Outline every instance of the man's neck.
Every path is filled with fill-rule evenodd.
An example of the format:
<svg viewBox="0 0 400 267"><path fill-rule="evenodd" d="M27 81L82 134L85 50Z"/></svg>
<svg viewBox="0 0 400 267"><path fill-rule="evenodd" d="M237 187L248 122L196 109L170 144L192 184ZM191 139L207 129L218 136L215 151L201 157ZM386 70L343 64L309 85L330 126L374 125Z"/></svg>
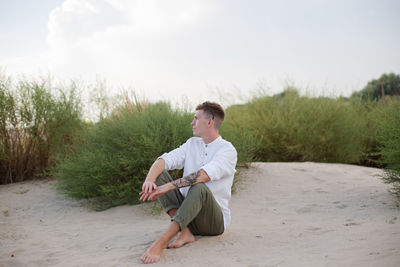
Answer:
<svg viewBox="0 0 400 267"><path fill-rule="evenodd" d="M219 137L219 133L218 132L214 132L210 134L211 135L203 136L201 137L204 143L207 144L211 143L212 142L218 138Z"/></svg>

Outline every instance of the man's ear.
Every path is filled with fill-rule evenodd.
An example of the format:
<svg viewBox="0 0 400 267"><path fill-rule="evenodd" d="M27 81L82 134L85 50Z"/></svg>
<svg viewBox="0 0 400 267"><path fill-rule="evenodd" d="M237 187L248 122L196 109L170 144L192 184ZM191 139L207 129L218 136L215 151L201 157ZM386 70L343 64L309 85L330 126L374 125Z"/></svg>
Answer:
<svg viewBox="0 0 400 267"><path fill-rule="evenodd" d="M209 128L213 127L214 121L214 120L210 117L208 121L208 124Z"/></svg>

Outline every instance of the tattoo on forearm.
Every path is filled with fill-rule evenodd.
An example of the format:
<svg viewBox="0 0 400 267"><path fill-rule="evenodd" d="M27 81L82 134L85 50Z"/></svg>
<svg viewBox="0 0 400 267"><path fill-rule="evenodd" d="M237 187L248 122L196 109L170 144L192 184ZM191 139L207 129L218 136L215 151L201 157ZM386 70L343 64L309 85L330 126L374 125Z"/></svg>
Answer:
<svg viewBox="0 0 400 267"><path fill-rule="evenodd" d="M194 184L197 182L199 177L201 173L201 170L195 172L184 177L176 180L171 183L177 188L179 188L193 185Z"/></svg>

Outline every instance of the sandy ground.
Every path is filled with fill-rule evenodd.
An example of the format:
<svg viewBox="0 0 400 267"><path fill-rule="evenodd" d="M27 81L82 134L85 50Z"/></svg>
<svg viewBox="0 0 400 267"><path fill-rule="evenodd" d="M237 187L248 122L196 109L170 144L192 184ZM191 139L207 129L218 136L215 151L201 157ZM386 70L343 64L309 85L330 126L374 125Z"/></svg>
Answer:
<svg viewBox="0 0 400 267"><path fill-rule="evenodd" d="M388 193L388 187L377 177L382 171L378 169L338 164L300 163L255 163L252 168L242 172L231 202L232 216L232 225L223 235L215 237L198 237L196 242L177 249L165 249L161 261L155 266L356 266L400 266L400 210L394 197ZM141 265L139 258L151 243L158 237L168 224L168 218L165 214L155 216L149 213L149 205L123 206L100 212L90 211L78 202L57 193L55 189L56 181L36 181L0 186L0 266L132 266Z"/></svg>

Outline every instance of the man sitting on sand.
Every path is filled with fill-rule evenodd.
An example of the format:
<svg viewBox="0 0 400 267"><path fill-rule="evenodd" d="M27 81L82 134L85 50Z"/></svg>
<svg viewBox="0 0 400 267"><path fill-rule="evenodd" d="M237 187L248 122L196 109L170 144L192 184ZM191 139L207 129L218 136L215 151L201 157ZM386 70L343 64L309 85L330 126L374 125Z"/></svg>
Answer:
<svg viewBox="0 0 400 267"><path fill-rule="evenodd" d="M168 153L165 153L154 162L150 169L143 185L140 200L145 201L158 198L171 219L168 229L154 242L141 258L143 263L153 263L159 261L163 248L178 248L184 245L195 241L194 235L220 235L226 230L230 223L230 214L229 203L237 158L237 152L231 143L219 137L219 129L224 119L224 111L218 103L205 102L197 106L195 115L191 124L194 136L188 140L184 144ZM183 178L173 180L167 170L184 169ZM169 243L172 238L180 232L175 241Z"/></svg>

